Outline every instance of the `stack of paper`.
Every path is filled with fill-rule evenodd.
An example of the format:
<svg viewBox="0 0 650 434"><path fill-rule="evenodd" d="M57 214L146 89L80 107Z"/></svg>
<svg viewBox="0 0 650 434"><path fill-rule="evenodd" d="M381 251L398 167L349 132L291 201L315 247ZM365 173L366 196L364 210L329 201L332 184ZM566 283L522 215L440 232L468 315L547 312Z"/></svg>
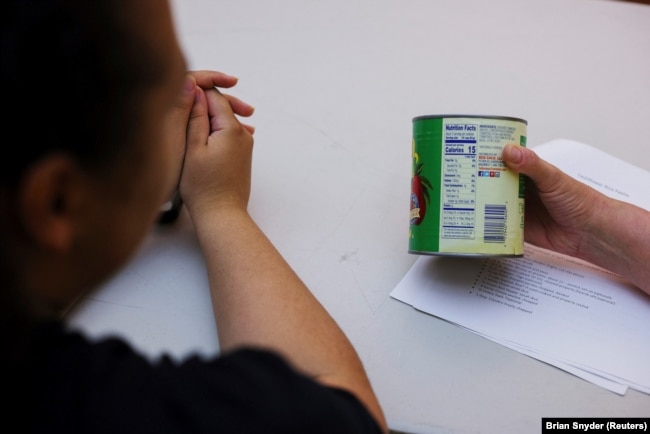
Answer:
<svg viewBox="0 0 650 434"><path fill-rule="evenodd" d="M526 244L523 258L501 259L421 256L390 296L420 310L448 321L522 353L564 370L619 394L625 394L628 387L650 394L650 297L618 276L582 261ZM650 209L650 173L624 162L585 144L567 140L556 140L535 148L537 153L573 177L612 197Z"/></svg>

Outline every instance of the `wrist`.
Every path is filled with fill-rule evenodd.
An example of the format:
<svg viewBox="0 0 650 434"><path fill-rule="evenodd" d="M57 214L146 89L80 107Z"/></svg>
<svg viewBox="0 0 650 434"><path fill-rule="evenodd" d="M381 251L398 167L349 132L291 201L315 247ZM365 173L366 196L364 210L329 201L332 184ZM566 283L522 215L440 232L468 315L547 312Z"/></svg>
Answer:
<svg viewBox="0 0 650 434"><path fill-rule="evenodd" d="M219 200L193 202L186 204L190 216L193 222L194 226L198 229L205 225L213 227L221 222L231 222L246 219L250 219L250 215L248 214L247 205L240 200L222 198Z"/></svg>
<svg viewBox="0 0 650 434"><path fill-rule="evenodd" d="M650 215L648 211L627 203L604 196L603 199L593 204L593 216L586 228L584 248L581 252L580 258L623 276L640 286L647 285L647 282L641 284L639 277L647 268L647 264L650 259L650 252L647 248L650 242L650 236L647 228L650 227Z"/></svg>

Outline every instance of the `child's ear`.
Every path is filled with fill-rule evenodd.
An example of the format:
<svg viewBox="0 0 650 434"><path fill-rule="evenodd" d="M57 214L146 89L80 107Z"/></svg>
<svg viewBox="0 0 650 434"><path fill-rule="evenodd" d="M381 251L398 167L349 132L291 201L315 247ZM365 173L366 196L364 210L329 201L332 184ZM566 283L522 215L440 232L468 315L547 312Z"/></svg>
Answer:
<svg viewBox="0 0 650 434"><path fill-rule="evenodd" d="M77 222L80 193L83 189L81 182L81 172L78 166L70 157L63 155L52 155L34 164L26 173L21 184L19 202L19 214L28 237L45 248L63 252L69 249L73 243Z"/></svg>

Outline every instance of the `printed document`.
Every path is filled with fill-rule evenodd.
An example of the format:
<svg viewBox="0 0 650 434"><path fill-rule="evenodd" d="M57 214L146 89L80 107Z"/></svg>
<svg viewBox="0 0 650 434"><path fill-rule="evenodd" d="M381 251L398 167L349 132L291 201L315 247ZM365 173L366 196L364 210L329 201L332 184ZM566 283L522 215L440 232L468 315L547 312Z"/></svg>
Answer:
<svg viewBox="0 0 650 434"><path fill-rule="evenodd" d="M392 292L390 296L422 311L463 327L484 337L537 359L619 394L624 394L628 387L646 393L650 392L650 297L615 274L580 260L526 244L523 258L484 258L421 256ZM538 154L575 178L610 196L650 210L650 173L585 144L562 138L534 148Z"/></svg>

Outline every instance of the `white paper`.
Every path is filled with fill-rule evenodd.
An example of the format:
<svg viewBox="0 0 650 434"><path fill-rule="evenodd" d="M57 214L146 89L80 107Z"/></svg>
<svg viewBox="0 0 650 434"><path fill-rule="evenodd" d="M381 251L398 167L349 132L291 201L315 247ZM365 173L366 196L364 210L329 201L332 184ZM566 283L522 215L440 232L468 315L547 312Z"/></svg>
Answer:
<svg viewBox="0 0 650 434"><path fill-rule="evenodd" d="M451 322L515 350L558 367L619 394L624 394L628 387L650 394L650 297L618 276L583 261L526 244L523 258L501 259L496 258L420 257L390 296L420 310ZM650 209L650 173L608 155L592 147L574 141L557 140L535 148L540 155L572 176L613 197Z"/></svg>

